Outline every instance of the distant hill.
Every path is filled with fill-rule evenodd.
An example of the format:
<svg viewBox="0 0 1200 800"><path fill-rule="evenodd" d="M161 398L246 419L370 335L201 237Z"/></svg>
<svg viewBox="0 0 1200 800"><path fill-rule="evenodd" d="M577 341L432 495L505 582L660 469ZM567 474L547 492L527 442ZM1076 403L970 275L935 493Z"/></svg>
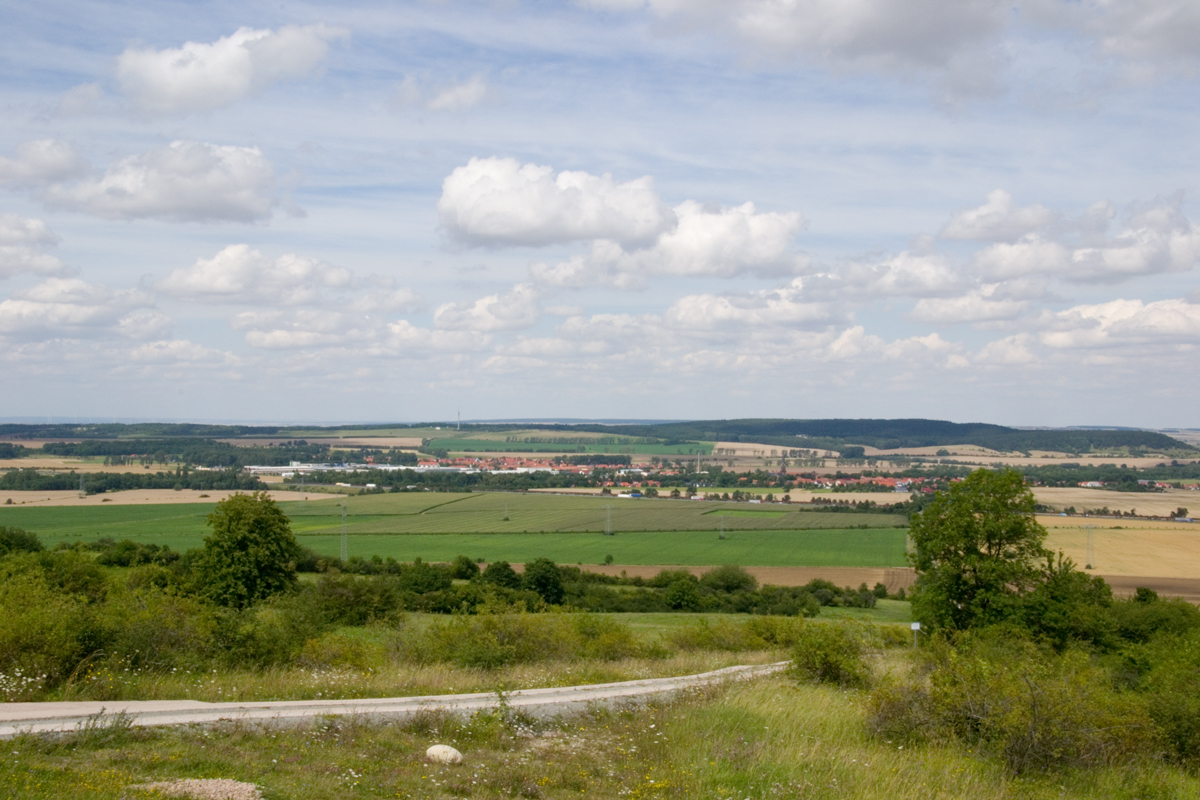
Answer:
<svg viewBox="0 0 1200 800"><path fill-rule="evenodd" d="M784 446L838 448L845 445L864 445L886 450L901 448L972 444L1000 451L1043 450L1068 453L1082 453L1126 447L1159 451L1168 450L1194 449L1191 445L1160 433L1133 429L1085 429L1025 430L984 423L965 423L920 419L826 419L820 420L742 419L642 425L571 426L575 429L600 430L618 434L689 440L753 441Z"/></svg>
<svg viewBox="0 0 1200 800"><path fill-rule="evenodd" d="M1067 453L1085 453L1126 448L1160 452L1200 449L1162 433L1126 428L1019 429L984 423L960 423L922 419L737 419L703 421L612 423L593 422L540 424L537 428L567 434L581 431L656 439L672 444L694 441L744 441L807 449L840 449L849 445L863 445L885 450L901 448L972 444L1000 451L1042 450ZM312 437L317 430L330 432L362 431L363 436L382 428L396 430L423 426L427 424L345 425L318 429L311 426L257 426L174 423L102 424L79 425L59 424L0 424L0 437L16 439L61 438L84 439L137 438L213 438L258 437L301 438L296 431ZM529 427L508 422L464 424L452 434L463 437L469 431L504 431Z"/></svg>

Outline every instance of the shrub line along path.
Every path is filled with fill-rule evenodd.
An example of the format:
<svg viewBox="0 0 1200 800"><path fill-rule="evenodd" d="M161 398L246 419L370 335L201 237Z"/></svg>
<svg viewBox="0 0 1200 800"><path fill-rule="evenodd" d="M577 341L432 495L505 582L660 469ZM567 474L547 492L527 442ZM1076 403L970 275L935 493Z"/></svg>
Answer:
<svg viewBox="0 0 1200 800"><path fill-rule="evenodd" d="M405 720L430 711L463 715L504 708L544 719L584 711L591 707L641 703L655 697L736 680L746 680L778 672L786 667L787 661L769 665L736 666L694 675L579 686L531 689L503 692L366 699L212 703L190 700L155 701L0 703L0 739L8 739L23 733L69 733L85 726L125 723L140 727L215 724L223 721L250 722L276 726L294 725L316 717L352 715L373 721Z"/></svg>

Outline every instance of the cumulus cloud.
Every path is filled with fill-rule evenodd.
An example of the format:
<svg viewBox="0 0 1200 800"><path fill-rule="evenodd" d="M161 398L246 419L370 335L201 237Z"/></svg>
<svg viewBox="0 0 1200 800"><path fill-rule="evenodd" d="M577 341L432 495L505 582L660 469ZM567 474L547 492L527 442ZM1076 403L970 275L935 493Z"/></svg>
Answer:
<svg viewBox="0 0 1200 800"><path fill-rule="evenodd" d="M346 289L351 285L352 275L349 270L332 266L317 259L291 254L271 258L245 244L229 245L210 259L200 258L191 266L174 270L156 288L166 294L204 302L241 304L304 305L317 303L332 290Z"/></svg>
<svg viewBox="0 0 1200 800"><path fill-rule="evenodd" d="M43 247L56 245L60 238L41 220L22 217L9 213L0 215L0 279L10 278L18 274L27 273L50 276L62 276L71 274L72 270L55 257L39 250Z"/></svg>
<svg viewBox="0 0 1200 800"><path fill-rule="evenodd" d="M118 290L72 278L51 278L28 289L16 292L8 299L0 303L0 335L14 339L89 338L116 336L138 339L160 337L170 329L171 321L153 308L153 298L143 292L135 290Z"/></svg>
<svg viewBox="0 0 1200 800"><path fill-rule="evenodd" d="M787 286L777 289L741 294L717 295L706 294L686 296L675 302L665 313L664 318L670 326L698 331L770 327L824 327L835 321L841 321L845 315L834 310L829 304L809 301L804 297L804 279L798 278Z"/></svg>
<svg viewBox="0 0 1200 800"><path fill-rule="evenodd" d="M1092 349L1144 344L1200 344L1200 306L1181 299L1171 299L1145 303L1140 300L1119 299L1107 303L1077 306L1060 312L1044 312L1038 321L1043 329L1039 335L1040 342L1049 347L1059 349Z"/></svg>
<svg viewBox="0 0 1200 800"><path fill-rule="evenodd" d="M1156 202L1130 215L1123 229L1113 236L1103 235L1110 215L1108 204L1096 204L1072 229L1058 238L1032 232L1011 243L997 242L975 255L975 262L985 280L1005 280L1030 275L1051 275L1073 282L1117 282L1144 275L1188 271L1200 260L1200 230L1181 213L1182 196L1178 195L1168 200Z"/></svg>
<svg viewBox="0 0 1200 800"><path fill-rule="evenodd" d="M1061 215L1039 204L1023 207L1016 207L1012 195L1000 188L987 194L987 201L981 206L956 213L944 227L940 234L943 238L950 239L1002 242L1011 242L1046 228L1059 220Z"/></svg>
<svg viewBox="0 0 1200 800"><path fill-rule="evenodd" d="M627 249L614 241L600 240L593 243L589 254L552 265L539 262L530 268L538 283L561 287L583 287L595 285L608 285L624 288L640 288L646 276L665 275L684 277L732 277L740 275L779 276L795 274L808 265L808 259L792 250L793 240L806 223L799 213L758 212L752 202L730 208L708 208L693 201L686 201L673 209L675 225L661 234L651 246L639 249Z"/></svg>
<svg viewBox="0 0 1200 800"><path fill-rule="evenodd" d="M308 75L325 61L331 40L349 35L343 29L317 24L304 26L288 25L274 31L243 28L212 43L188 42L177 49L128 48L117 58L116 75L123 91L141 111L159 114L210 110L226 106L260 91L271 84Z"/></svg>
<svg viewBox="0 0 1200 800"><path fill-rule="evenodd" d="M245 339L253 347L273 350L335 348L365 345L378 340L382 323L372 321L361 316L315 309L298 309L290 311L249 311L235 315L231 323L233 329L246 332Z"/></svg>
<svg viewBox="0 0 1200 800"><path fill-rule="evenodd" d="M1011 320L1021 315L1028 307L1028 301L1009 297L997 296L997 285L989 285L961 296L948 298L923 298L916 305L910 316L917 321L945 324L950 323L974 323Z"/></svg>
<svg viewBox="0 0 1200 800"><path fill-rule="evenodd" d="M507 293L487 296L470 303L449 303L441 305L434 314L434 326L440 329L488 332L526 328L536 324L540 316L538 291L530 284L519 284Z"/></svg>
<svg viewBox="0 0 1200 800"><path fill-rule="evenodd" d="M551 167L520 163L513 158L472 158L467 165L456 168L443 182L443 191L437 207L443 227L456 240L472 246L537 246L582 240L605 239L633 246L647 243L674 222L670 211L661 203L649 176L619 184L609 175L596 176L585 172L562 171L556 175Z"/></svg>
<svg viewBox="0 0 1200 800"><path fill-rule="evenodd" d="M76 178L87 173L90 167L68 142L59 140L48 139L29 141L18 145L16 158L0 157L0 183L11 183L35 186Z"/></svg>
<svg viewBox="0 0 1200 800"><path fill-rule="evenodd" d="M125 158L110 167L103 175L86 177L72 183L61 182L61 175L35 194L49 205L90 214L112 220L155 218L176 222L213 221L253 222L269 218L279 202L276 196L274 168L258 148L216 145L189 141L175 141L168 146Z"/></svg>

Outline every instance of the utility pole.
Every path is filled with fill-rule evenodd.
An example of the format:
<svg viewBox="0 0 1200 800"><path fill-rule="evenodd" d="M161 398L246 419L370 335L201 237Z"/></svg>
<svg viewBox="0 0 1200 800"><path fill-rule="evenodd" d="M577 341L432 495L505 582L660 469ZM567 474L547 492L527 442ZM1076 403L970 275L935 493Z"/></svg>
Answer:
<svg viewBox="0 0 1200 800"><path fill-rule="evenodd" d="M342 521L340 547L340 553L341 561L345 564L348 560L348 547L347 524L347 503L343 499L342 508Z"/></svg>

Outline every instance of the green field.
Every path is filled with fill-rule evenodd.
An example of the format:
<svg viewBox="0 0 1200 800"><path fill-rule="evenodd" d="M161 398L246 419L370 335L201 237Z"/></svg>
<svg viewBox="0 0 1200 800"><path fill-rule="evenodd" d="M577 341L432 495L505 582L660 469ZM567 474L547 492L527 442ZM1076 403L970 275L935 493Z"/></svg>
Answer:
<svg viewBox="0 0 1200 800"><path fill-rule="evenodd" d="M350 555L447 560L461 554L476 558L520 562L542 556L566 563L598 563L611 554L617 563L704 565L726 563L791 566L898 566L904 564L905 518L886 514L852 514L781 507L777 509L746 511L744 504L515 493L400 493L353 496L346 500ZM38 534L45 543L90 541L103 537L164 544L180 551L200 546L208 530L205 520L212 504L0 508L0 525L20 527ZM336 500L281 503L302 543L325 555L338 554L343 508ZM602 535L608 525L616 536Z"/></svg>

